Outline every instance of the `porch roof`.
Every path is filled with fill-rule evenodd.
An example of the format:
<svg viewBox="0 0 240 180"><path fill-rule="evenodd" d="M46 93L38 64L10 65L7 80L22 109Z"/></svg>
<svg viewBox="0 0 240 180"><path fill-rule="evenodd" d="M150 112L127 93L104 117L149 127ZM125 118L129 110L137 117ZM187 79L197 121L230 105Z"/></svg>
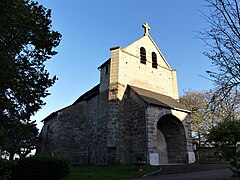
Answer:
<svg viewBox="0 0 240 180"><path fill-rule="evenodd" d="M189 113L192 111L187 110L184 105L179 102L171 97L169 96L164 95L159 93L153 92L148 90L133 86L130 85L130 88L138 94L144 101L150 105L152 105L164 107L172 109L174 109L182 111Z"/></svg>

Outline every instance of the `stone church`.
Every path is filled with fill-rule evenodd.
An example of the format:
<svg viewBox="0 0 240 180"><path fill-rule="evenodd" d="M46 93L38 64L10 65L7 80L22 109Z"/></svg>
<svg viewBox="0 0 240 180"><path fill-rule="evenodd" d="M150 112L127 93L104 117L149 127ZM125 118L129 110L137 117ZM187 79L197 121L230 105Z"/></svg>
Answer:
<svg viewBox="0 0 240 180"><path fill-rule="evenodd" d="M71 105L55 112L51 114L43 120L44 124L40 134L40 144L37 153L42 154L63 155L71 158L75 164L99 164L103 165L116 164L128 164L135 163L139 158L151 164L188 163L194 162L191 135L191 128L189 116L190 112L183 107L179 102L176 70L172 69L155 43L149 34L150 27L147 23L143 24L144 34L141 38L123 48L117 46L110 49L111 54L110 58L98 67L100 74L100 83L82 95Z"/></svg>

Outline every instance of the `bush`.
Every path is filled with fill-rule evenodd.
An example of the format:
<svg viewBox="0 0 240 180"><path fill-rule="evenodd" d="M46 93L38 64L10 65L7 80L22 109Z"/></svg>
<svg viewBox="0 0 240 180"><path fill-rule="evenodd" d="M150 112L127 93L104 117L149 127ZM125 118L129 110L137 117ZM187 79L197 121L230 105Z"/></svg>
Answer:
<svg viewBox="0 0 240 180"><path fill-rule="evenodd" d="M232 171L235 177L240 177L240 146L238 146L236 150L235 156L234 160L230 163L233 167L234 165L234 168L230 168Z"/></svg>
<svg viewBox="0 0 240 180"><path fill-rule="evenodd" d="M13 161L6 160L4 159L0 159L0 179L9 179L11 175L12 171L14 168L14 166L17 164Z"/></svg>
<svg viewBox="0 0 240 180"><path fill-rule="evenodd" d="M235 152L236 148L232 146L228 146L224 144L220 145L220 148L223 153L223 155L226 159L228 161L234 158L235 154Z"/></svg>
<svg viewBox="0 0 240 180"><path fill-rule="evenodd" d="M47 179L55 180L60 179L67 175L70 172L71 168L71 164L69 160L65 158L61 157L57 157L39 156L33 156L31 157L19 160L17 164L14 168L11 175L11 179L16 180L14 179L20 180L22 179L27 180L41 180L49 180Z"/></svg>

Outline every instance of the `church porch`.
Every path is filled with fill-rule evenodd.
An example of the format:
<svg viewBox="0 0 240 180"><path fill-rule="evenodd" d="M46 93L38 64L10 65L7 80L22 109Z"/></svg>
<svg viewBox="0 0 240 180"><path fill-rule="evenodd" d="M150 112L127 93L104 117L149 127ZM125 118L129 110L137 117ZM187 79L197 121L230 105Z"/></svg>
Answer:
<svg viewBox="0 0 240 180"><path fill-rule="evenodd" d="M149 106L147 109L147 128L148 144L149 164L152 160L159 163L161 165L167 165L184 164L189 163L188 155L192 150L191 144L189 144L190 140L189 133L190 127L186 126L186 121L188 121L187 115L184 120L180 120L181 116L178 113L179 118L174 115L177 115L174 110L166 108L160 107ZM155 160L152 159L151 154L155 154Z"/></svg>

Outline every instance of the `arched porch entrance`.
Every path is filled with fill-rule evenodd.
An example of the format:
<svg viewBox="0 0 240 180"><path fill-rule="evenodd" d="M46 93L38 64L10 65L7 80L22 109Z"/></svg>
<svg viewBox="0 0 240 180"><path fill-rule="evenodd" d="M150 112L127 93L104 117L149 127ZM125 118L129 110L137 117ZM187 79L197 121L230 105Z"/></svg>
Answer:
<svg viewBox="0 0 240 180"><path fill-rule="evenodd" d="M181 121L176 117L172 115L168 114L169 115L165 115L160 118L157 124L157 150L159 154L159 160L160 164L175 163L186 163L187 161L187 156L186 139L184 127Z"/></svg>

